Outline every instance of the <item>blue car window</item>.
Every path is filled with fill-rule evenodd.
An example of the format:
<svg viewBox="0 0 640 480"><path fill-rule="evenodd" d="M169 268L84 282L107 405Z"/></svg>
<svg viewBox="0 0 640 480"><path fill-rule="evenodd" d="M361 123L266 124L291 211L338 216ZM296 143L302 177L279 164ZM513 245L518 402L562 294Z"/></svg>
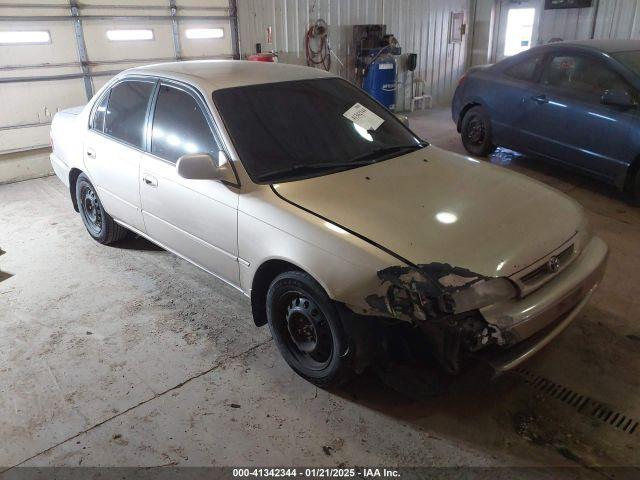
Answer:
<svg viewBox="0 0 640 480"><path fill-rule="evenodd" d="M592 98L598 101L605 91L613 89L626 91L630 93L630 88L626 81L615 72L600 61L594 58L578 55L555 55L544 69L541 79L542 84L562 89L586 98Z"/></svg>
<svg viewBox="0 0 640 480"><path fill-rule="evenodd" d="M519 80L528 81L533 81L535 73L543 58L543 55L537 55L519 62L505 70L504 73L508 76Z"/></svg>

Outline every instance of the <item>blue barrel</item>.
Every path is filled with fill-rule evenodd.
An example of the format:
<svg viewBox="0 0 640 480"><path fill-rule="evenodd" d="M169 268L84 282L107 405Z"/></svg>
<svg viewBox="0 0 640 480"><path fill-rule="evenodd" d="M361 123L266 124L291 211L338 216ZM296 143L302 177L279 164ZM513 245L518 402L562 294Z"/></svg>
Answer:
<svg viewBox="0 0 640 480"><path fill-rule="evenodd" d="M395 58L389 54L379 56L374 62L369 65L368 71L363 81L363 89L379 102L391 110L395 110L397 82L396 81L396 70L397 70Z"/></svg>

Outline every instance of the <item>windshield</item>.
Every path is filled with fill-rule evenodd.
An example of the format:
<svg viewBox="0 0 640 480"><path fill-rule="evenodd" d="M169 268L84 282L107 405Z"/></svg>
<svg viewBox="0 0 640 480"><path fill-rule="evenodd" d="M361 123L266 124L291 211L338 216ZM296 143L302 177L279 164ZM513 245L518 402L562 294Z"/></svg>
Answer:
<svg viewBox="0 0 640 480"><path fill-rule="evenodd" d="M232 88L215 91L213 97L241 160L252 180L257 183L273 183L316 176L365 165L397 156L423 147L422 142L409 131L394 115L353 85L339 78L329 78L264 84Z"/></svg>
<svg viewBox="0 0 640 480"><path fill-rule="evenodd" d="M625 51L621 52L612 53L611 55L629 69L636 75L640 75L640 51Z"/></svg>

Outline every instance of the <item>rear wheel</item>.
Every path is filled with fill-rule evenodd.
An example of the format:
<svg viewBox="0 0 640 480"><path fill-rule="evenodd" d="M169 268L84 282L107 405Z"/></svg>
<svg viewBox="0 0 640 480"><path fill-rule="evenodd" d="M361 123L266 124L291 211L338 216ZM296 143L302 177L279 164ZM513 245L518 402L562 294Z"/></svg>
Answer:
<svg viewBox="0 0 640 480"><path fill-rule="evenodd" d="M115 222L112 217L107 214L102 205L98 196L95 188L85 174L81 173L78 177L76 183L76 199L79 211L86 228L91 237L100 243L105 244L109 244L124 238L127 234L127 230L123 227Z"/></svg>
<svg viewBox="0 0 640 480"><path fill-rule="evenodd" d="M482 106L475 106L468 111L463 118L461 129L461 136L464 147L471 154L477 156L486 156L493 152L496 148L492 142L492 135L490 118Z"/></svg>
<svg viewBox="0 0 640 480"><path fill-rule="evenodd" d="M349 380L353 373L354 350L346 333L335 305L317 282L305 272L291 271L278 275L271 284L267 293L267 319L275 342L284 359L295 372L310 382L322 387L337 386Z"/></svg>

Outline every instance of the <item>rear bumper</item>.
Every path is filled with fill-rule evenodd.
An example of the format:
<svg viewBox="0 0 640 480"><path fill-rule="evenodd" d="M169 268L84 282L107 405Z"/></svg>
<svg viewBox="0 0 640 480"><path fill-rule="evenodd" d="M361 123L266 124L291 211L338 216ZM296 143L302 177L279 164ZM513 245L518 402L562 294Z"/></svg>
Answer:
<svg viewBox="0 0 640 480"><path fill-rule="evenodd" d="M479 352L479 356L488 362L498 374L515 368L543 348L570 325L590 299L603 277L608 255L608 247L599 237L593 237L576 260L561 273L543 287L523 299L517 299L498 305L493 305L480 311L487 322L498 327L507 341L506 347L485 352Z"/></svg>
<svg viewBox="0 0 640 480"><path fill-rule="evenodd" d="M70 167L62 160L53 153L50 153L50 161L53 169L57 177L67 186L69 186L69 177Z"/></svg>

